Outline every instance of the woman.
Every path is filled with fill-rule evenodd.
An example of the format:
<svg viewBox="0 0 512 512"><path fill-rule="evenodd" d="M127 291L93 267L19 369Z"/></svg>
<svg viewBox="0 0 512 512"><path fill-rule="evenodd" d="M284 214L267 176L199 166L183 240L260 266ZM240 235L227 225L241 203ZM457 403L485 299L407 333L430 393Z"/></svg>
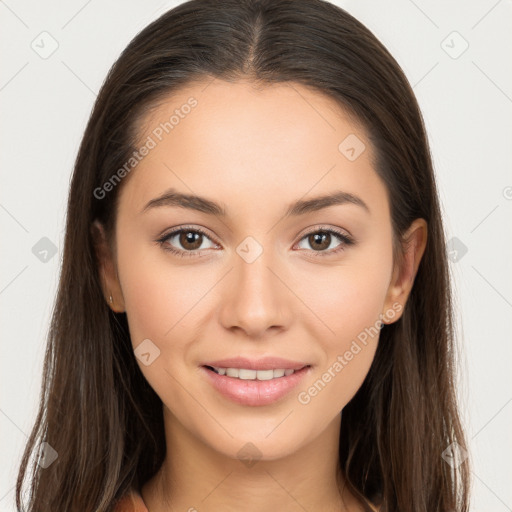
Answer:
<svg viewBox="0 0 512 512"><path fill-rule="evenodd" d="M469 475L468 460L455 461L466 445L457 409L454 377L452 311L443 226L426 134L416 99L400 67L371 32L343 10L322 0L191 0L169 11L136 36L113 66L99 94L80 148L70 189L62 274L48 342L40 411L21 464L17 488L17 507L22 510L21 492L31 454L38 448L40 457L33 466L29 510L204 511L231 510L468 511Z"/></svg>

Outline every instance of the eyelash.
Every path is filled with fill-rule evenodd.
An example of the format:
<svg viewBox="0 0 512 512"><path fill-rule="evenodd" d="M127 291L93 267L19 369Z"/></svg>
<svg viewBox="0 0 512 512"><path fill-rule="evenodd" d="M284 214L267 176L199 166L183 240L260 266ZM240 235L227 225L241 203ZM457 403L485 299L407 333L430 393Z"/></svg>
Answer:
<svg viewBox="0 0 512 512"><path fill-rule="evenodd" d="M187 233L191 232L200 234L211 240L211 237L206 232L199 228L193 227L195 228L182 227L160 237L160 238L155 241L160 244L163 249L172 253L179 257L188 257L195 256L202 251L201 250L189 251L178 250L165 243L171 238L182 233ZM317 229L307 233L302 237L300 241L311 235L320 233L325 234L333 234L343 242L338 248L328 251L312 251L314 257L324 257L330 255L336 254L344 250L346 246L354 245L355 240L351 237L342 232L332 228L328 229Z"/></svg>

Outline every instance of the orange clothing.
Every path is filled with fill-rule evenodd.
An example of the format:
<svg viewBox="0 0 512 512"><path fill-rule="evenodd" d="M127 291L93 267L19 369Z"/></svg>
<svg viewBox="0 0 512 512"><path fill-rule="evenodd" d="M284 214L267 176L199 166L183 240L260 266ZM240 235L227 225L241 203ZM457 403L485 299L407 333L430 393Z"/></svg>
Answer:
<svg viewBox="0 0 512 512"><path fill-rule="evenodd" d="M129 494L125 495L116 505L114 511L117 512L149 512L144 502L140 493L136 490L132 490Z"/></svg>

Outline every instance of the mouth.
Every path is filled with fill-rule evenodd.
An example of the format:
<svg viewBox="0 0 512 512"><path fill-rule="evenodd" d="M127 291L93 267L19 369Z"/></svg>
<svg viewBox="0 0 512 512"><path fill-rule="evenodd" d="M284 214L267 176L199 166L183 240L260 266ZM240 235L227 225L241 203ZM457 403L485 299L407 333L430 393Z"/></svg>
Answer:
<svg viewBox="0 0 512 512"><path fill-rule="evenodd" d="M299 371L304 368L310 367L310 365L305 365L297 369L286 368L272 369L259 369L261 370L243 368L223 367L219 367L204 365L205 368L214 372L219 375L225 376L242 380L253 380L266 381L289 376Z"/></svg>
<svg viewBox="0 0 512 512"><path fill-rule="evenodd" d="M257 361L244 359L235 359L219 361L201 365L202 372L209 384L224 397L241 405L254 406L262 406L272 404L283 400L311 371L312 366L308 364L269 358Z"/></svg>

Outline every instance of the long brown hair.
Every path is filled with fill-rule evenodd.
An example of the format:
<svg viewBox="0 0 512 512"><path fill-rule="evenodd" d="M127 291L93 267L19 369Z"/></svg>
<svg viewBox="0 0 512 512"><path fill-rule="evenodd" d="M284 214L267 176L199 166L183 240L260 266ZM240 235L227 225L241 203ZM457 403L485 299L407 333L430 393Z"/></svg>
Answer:
<svg viewBox="0 0 512 512"><path fill-rule="evenodd" d="M22 486L31 467L28 511L111 511L115 502L131 488L138 488L158 471L166 452L161 401L142 375L134 356L125 314L113 313L105 302L90 228L96 218L105 225L112 244L117 200L122 182L102 197L95 193L130 157L136 145L138 120L162 98L194 81L215 78L231 81L250 79L263 84L286 82L302 84L332 98L364 124L376 153L375 169L387 186L394 237L398 241L416 217L428 222L428 242L402 318L382 328L374 362L361 388L343 410L339 458L348 486L365 501L382 504L382 510L407 512L466 511L469 505L469 462L453 468L441 456L452 443L466 447L456 403L453 318L446 246L431 157L422 117L411 87L396 61L369 30L339 7L322 0L190 0L165 13L136 36L111 68L98 96L79 150L70 188L61 276L48 337L39 411L21 462L16 489L16 508L24 511ZM58 456L48 467L31 458L44 440ZM47 462L54 452L46 452Z"/></svg>

